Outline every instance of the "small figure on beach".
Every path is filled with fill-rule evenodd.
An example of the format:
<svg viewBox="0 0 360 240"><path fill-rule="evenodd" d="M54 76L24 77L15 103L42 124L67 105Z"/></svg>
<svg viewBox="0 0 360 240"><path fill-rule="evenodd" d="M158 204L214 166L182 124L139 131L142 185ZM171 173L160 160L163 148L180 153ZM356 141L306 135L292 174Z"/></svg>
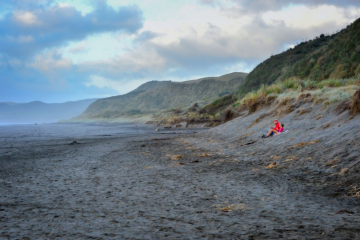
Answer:
<svg viewBox="0 0 360 240"><path fill-rule="evenodd" d="M279 130L277 134L274 135L278 135L282 133L283 131L284 133L284 126L286 125L282 124L281 123L281 128Z"/></svg>
<svg viewBox="0 0 360 240"><path fill-rule="evenodd" d="M270 127L270 129L265 137L265 135L262 136L262 138L266 138L275 134L279 134L278 133L283 131L283 127L277 119L275 119L274 122L274 127Z"/></svg>

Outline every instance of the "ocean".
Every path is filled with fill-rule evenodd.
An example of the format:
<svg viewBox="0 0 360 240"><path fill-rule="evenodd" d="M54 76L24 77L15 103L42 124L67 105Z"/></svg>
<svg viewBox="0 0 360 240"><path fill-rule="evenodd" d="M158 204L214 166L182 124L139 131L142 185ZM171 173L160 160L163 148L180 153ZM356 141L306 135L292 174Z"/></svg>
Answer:
<svg viewBox="0 0 360 240"><path fill-rule="evenodd" d="M64 123L42 124L22 124L0 123L0 141L11 139L15 141L26 141L34 139L38 140L55 139L67 139L88 138L109 137L144 134L154 132L154 126L141 124L142 125L128 124L92 123Z"/></svg>

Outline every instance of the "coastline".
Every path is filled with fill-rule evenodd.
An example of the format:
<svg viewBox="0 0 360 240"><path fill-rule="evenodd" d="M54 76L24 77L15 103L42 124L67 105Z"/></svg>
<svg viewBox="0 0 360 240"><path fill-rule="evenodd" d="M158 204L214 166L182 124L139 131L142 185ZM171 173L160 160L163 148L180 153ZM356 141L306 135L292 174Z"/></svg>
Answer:
<svg viewBox="0 0 360 240"><path fill-rule="evenodd" d="M140 132L121 131L118 126L100 125L100 132L95 124L86 130L84 135L76 134L56 138L50 135L38 136L20 136L18 140L1 144L1 187L0 208L2 213L1 238L80 238L113 239L125 238L144 239L180 238L199 239L260 238L273 239L311 236L321 238L354 238L360 229L360 216L357 199L330 194L336 190L333 185L325 186L320 182L323 178L314 171L305 178L300 176L298 169L289 165L271 169L266 168L273 153L264 154L261 158L256 157L252 145L240 149L238 141L230 144L224 138L225 131L223 127L193 133L193 129L177 134L170 130L155 132L153 127L139 125ZM72 125L70 132L78 125ZM263 142L255 147L265 146Z"/></svg>

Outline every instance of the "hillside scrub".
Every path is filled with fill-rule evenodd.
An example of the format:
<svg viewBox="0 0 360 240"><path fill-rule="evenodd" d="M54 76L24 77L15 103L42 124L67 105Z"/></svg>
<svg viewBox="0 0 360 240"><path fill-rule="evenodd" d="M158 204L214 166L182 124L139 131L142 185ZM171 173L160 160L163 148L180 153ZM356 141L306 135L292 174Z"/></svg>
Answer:
<svg viewBox="0 0 360 240"><path fill-rule="evenodd" d="M262 85L258 90L247 93L242 99L237 102L239 104L238 111L248 109L250 114L254 112L264 105L268 105L272 103L276 100L280 107L287 105L292 99L298 99L301 95L303 99L305 95L312 98L309 99L315 103L321 103L325 106L332 106L337 103L350 99L353 94L360 88L360 75L358 78L348 79L329 79L318 82L311 80L301 80L293 78L287 80L283 82L277 82L268 86Z"/></svg>
<svg viewBox="0 0 360 240"><path fill-rule="evenodd" d="M206 114L214 115L220 111L223 110L229 105L233 104L238 99L233 95L227 95L223 97L216 100L210 104L207 105L200 110L200 113L208 113Z"/></svg>
<svg viewBox="0 0 360 240"><path fill-rule="evenodd" d="M353 96L351 100L350 108L351 112L353 115L357 113L360 113L360 90L357 90L355 94Z"/></svg>
<svg viewBox="0 0 360 240"><path fill-rule="evenodd" d="M282 82L278 81L268 86L262 85L258 90L247 93L243 98L239 100L233 95L227 95L201 108L197 104L196 109L193 105L184 113L182 117L170 115L161 119L161 124L168 124L173 125L185 120L188 124L209 123L207 126L216 126L231 120L239 116L240 112L247 110L249 114L253 113L266 106L277 105L276 114L280 115L284 113L289 113L293 111L305 102L313 102L313 104L320 104L326 109L330 108L339 103L337 111L341 112L352 109L352 113L360 112L360 102L354 97L352 98L356 91L360 89L360 74L358 78L346 79L328 79L319 82L307 79L303 80L292 78L286 80ZM302 114L308 110L302 109L298 114Z"/></svg>
<svg viewBox="0 0 360 240"><path fill-rule="evenodd" d="M357 78L345 79L329 79L318 82L310 79L302 80L295 78L288 79L282 82L278 81L272 84L267 86L263 84L258 90L247 93L243 98L239 100L233 95L227 95L201 108L197 103L193 105L180 116L174 116L173 112L160 120L160 124L167 125L172 125L186 121L189 125L193 124L208 123L207 125L212 127L229 121L239 116L241 112L246 111L250 114L255 112L266 106L269 107L275 104L277 106L275 114L281 115L292 112L302 104L306 102L310 102L321 105L327 109L339 103L339 107L335 109L340 113L346 110L350 110L355 113L360 112L360 101L353 97L356 91L360 89L360 74ZM301 109L299 113L300 115L305 113L309 110Z"/></svg>
<svg viewBox="0 0 360 240"><path fill-rule="evenodd" d="M154 81L146 83L129 93L123 95L100 99L89 106L84 113L77 117L75 120L101 119L108 120L141 117L146 115L150 116L172 109L174 114L182 114L182 110L189 107L196 102L203 105L208 104L227 93L235 93L242 84L247 74L235 72L218 77L210 77L182 82L160 81Z"/></svg>
<svg viewBox="0 0 360 240"><path fill-rule="evenodd" d="M302 42L294 47L282 53L272 56L257 66L247 77L244 84L239 91L242 96L252 90L256 90L263 84L269 85L277 81L283 81L292 77L303 79L311 79L316 82L328 79L343 79L355 77L360 73L360 18L346 28L334 34L330 35L322 34L314 39L308 41Z"/></svg>

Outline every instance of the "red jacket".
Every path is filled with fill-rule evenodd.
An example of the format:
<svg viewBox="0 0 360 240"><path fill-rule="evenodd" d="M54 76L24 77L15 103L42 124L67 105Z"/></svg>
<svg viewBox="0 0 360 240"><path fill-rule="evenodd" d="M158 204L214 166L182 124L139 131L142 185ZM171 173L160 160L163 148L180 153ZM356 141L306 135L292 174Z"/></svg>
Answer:
<svg viewBox="0 0 360 240"><path fill-rule="evenodd" d="M280 121L279 123L278 121L274 129L274 130L278 131L281 127Z"/></svg>

